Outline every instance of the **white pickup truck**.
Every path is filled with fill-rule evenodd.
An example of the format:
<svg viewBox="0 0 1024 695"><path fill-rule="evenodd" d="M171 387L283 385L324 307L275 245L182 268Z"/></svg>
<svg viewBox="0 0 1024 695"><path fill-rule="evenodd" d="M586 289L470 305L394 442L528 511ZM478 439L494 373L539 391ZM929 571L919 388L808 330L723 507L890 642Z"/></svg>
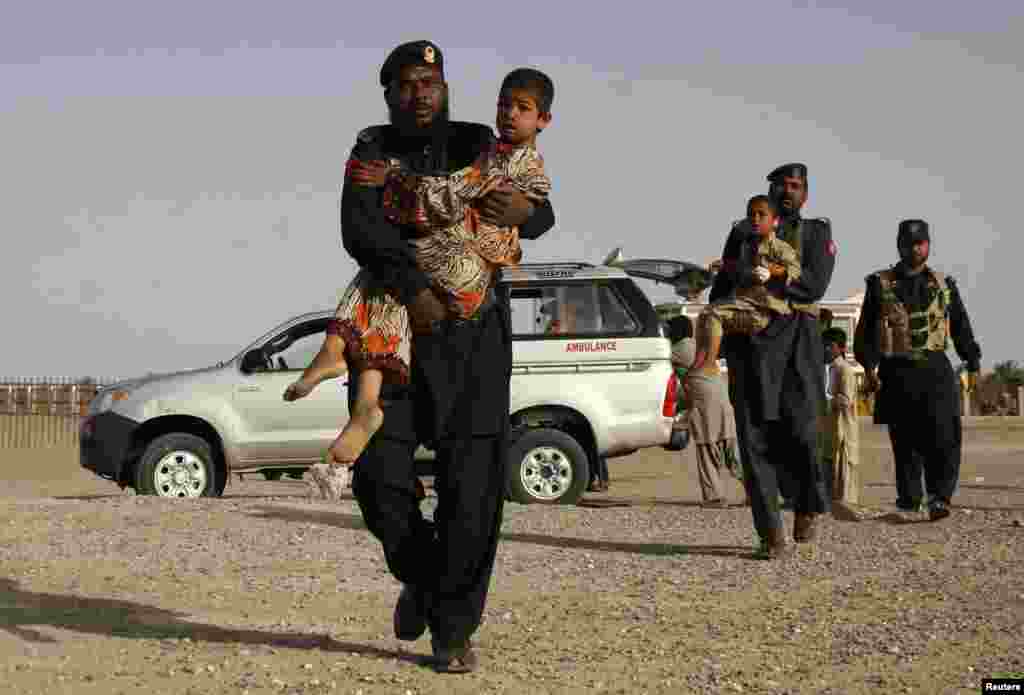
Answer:
<svg viewBox="0 0 1024 695"><path fill-rule="evenodd" d="M584 492L597 457L614 458L651 446L680 447L682 438L673 433L677 384L670 363L670 346L657 312L629 274L676 284L678 293L685 294L685 264L671 261L624 261L614 253L601 266L584 263L525 264L503 271L500 282L511 300L515 363L511 384L511 432L507 495L521 503L575 503ZM221 496L233 474L261 473L271 480L287 473L297 477L319 460L347 418L347 382L343 379L324 383L308 397L288 404L281 396L318 350L332 309L299 315L273 328L225 362L206 368L124 381L98 392L81 424L81 465L102 477L143 494L180 497ZM417 452L426 472L432 464L432 453L422 448Z"/></svg>

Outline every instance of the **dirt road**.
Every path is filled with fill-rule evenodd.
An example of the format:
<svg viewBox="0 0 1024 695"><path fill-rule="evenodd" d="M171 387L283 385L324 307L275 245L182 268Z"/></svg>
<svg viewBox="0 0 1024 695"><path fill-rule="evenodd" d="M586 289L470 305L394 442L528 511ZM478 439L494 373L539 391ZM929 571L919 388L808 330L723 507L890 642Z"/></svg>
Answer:
<svg viewBox="0 0 1024 695"><path fill-rule="evenodd" d="M783 564L752 560L753 538L749 508L701 510L693 453L647 452L611 461L611 493L593 496L621 504L603 508L508 505L492 593L478 640L483 669L468 676L439 676L421 664L430 642L402 643L391 636L390 615L398 589L351 500L335 505L307 501L300 481L233 480L224 499L189 501L136 497L81 470L72 449L0 451L0 693L202 693L681 693L976 693L984 676L1024 672L1024 430L978 424L968 430L960 490L952 518L935 524L895 512L891 457L882 431L864 431L865 499L880 517L859 523L829 521L818 544Z"/></svg>

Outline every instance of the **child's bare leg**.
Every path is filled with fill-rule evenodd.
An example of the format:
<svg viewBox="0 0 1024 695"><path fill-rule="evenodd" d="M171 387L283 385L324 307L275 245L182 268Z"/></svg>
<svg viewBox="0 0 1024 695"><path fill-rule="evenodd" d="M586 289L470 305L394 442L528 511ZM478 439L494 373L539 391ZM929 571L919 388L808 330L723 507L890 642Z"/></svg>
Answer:
<svg viewBox="0 0 1024 695"><path fill-rule="evenodd" d="M382 424L384 415L380 405L380 397L383 380L383 372L378 369L366 369L359 374L356 399L348 422L329 450L330 462L332 466L351 466L366 447L369 441Z"/></svg>
<svg viewBox="0 0 1024 695"><path fill-rule="evenodd" d="M327 334L319 351L311 363L303 372L300 378L287 387L282 398L287 401L294 401L307 396L323 381L341 376L348 371L347 363L344 357L345 343L341 336L334 334Z"/></svg>

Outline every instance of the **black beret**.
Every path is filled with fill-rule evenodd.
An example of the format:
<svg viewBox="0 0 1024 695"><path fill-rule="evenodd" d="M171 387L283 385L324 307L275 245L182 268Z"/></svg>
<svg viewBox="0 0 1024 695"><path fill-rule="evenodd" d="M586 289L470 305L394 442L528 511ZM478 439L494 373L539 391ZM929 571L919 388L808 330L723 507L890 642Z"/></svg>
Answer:
<svg viewBox="0 0 1024 695"><path fill-rule="evenodd" d="M397 77L401 69L409 65L430 65L435 67L443 74L443 56L440 48L431 42L424 40L419 40L400 45L391 52L382 66L380 73L380 84L386 88Z"/></svg>
<svg viewBox="0 0 1024 695"><path fill-rule="evenodd" d="M899 225L897 241L899 246L908 245L923 241L930 241L929 227L926 221L918 219L910 219L902 221Z"/></svg>
<svg viewBox="0 0 1024 695"><path fill-rule="evenodd" d="M789 163L780 166L775 169L767 176L767 180L771 182L775 181L784 177L797 177L807 179L807 166L801 163Z"/></svg>

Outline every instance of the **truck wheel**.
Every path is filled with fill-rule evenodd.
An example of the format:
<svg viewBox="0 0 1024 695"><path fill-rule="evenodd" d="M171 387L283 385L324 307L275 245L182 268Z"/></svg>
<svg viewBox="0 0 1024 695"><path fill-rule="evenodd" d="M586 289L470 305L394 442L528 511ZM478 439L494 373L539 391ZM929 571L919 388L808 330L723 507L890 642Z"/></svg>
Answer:
<svg viewBox="0 0 1024 695"><path fill-rule="evenodd" d="M574 504L582 497L589 480L589 465L585 451L573 437L562 431L549 428L528 429L512 443L508 453L508 489L511 500L524 504Z"/></svg>
<svg viewBox="0 0 1024 695"><path fill-rule="evenodd" d="M136 467L136 490L138 494L166 497L211 497L217 495L217 475L211 448L205 440L195 435L184 433L169 433L156 438L147 446Z"/></svg>

